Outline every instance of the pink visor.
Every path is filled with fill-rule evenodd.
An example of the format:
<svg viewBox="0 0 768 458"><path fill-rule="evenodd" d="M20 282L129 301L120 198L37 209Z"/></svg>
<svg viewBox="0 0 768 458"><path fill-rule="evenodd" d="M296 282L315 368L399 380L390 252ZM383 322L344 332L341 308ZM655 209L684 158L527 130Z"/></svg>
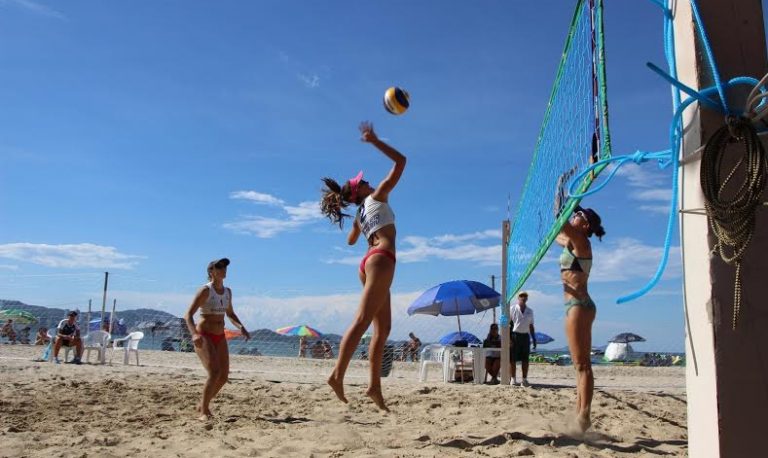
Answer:
<svg viewBox="0 0 768 458"><path fill-rule="evenodd" d="M363 178L363 173L361 170L355 177L348 180L349 185L351 190L350 197L351 202L356 202L357 200L358 189L359 185Z"/></svg>

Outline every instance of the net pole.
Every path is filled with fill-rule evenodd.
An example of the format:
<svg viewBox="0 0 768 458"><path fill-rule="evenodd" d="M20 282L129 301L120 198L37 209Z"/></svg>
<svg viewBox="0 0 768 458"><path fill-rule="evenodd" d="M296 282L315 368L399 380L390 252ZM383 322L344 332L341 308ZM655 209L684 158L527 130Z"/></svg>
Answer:
<svg viewBox="0 0 768 458"><path fill-rule="evenodd" d="M103 293L103 299L102 304L101 315L100 319L103 321L105 317L106 307L107 288L108 286L108 277L109 273L105 272L104 286Z"/></svg>
<svg viewBox="0 0 768 458"><path fill-rule="evenodd" d="M496 309L495 306L492 310L492 319L494 324L497 323ZM491 287L494 291L495 289L495 275L491 275Z"/></svg>
<svg viewBox="0 0 768 458"><path fill-rule="evenodd" d="M90 298L88 304L88 309L85 326L86 328L86 334L88 334L90 329L89 330L91 317L92 309L92 301Z"/></svg>
<svg viewBox="0 0 768 458"><path fill-rule="evenodd" d="M111 335L113 331L115 317L116 305L116 299L113 300L113 304L112 311L110 317L108 332Z"/></svg>
<svg viewBox="0 0 768 458"><path fill-rule="evenodd" d="M510 308L507 298L507 265L508 247L510 236L510 221L505 219L502 223L502 275L501 312L502 319L500 321L501 327L500 331L501 335L501 384L508 385L511 379L510 354L509 350L511 337L509 319Z"/></svg>

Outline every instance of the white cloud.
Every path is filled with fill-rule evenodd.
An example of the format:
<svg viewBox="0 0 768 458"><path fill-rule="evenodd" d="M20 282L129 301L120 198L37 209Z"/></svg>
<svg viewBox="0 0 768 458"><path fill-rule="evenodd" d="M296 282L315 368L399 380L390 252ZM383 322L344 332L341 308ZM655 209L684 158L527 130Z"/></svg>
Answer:
<svg viewBox="0 0 768 458"><path fill-rule="evenodd" d="M433 237L407 236L400 240L397 253L398 262L411 263L432 260L445 260L474 262L483 265L498 265L501 259L500 230L487 230L473 233L456 235L448 234ZM360 262L359 256L351 255L340 258L329 260L328 263L334 263L350 265L354 265ZM493 244L487 245L466 242L479 241L489 239L493 240Z"/></svg>
<svg viewBox="0 0 768 458"><path fill-rule="evenodd" d="M284 203L284 201L269 194L261 193L254 191L237 191L230 193L230 199L242 199L251 201L257 203L262 204L282 206Z"/></svg>
<svg viewBox="0 0 768 458"><path fill-rule="evenodd" d="M243 218L239 221L223 224L223 227L236 233L243 234L254 235L260 238L271 238L283 232L293 230L305 224L303 221L255 216L248 216Z"/></svg>
<svg viewBox="0 0 768 458"><path fill-rule="evenodd" d="M622 238L603 244L593 243L593 255L595 262L590 278L590 282L602 282L623 281L640 278L650 279L655 272L662 257L663 247L646 245L636 239L628 238ZM678 278L681 274L680 246L670 247L668 264L664 274L664 278Z"/></svg>
<svg viewBox="0 0 768 458"><path fill-rule="evenodd" d="M296 76L305 84L306 87L312 88L316 88L320 86L320 79L319 75L315 74L306 74L300 73Z"/></svg>
<svg viewBox="0 0 768 458"><path fill-rule="evenodd" d="M10 5L19 7L33 13L62 20L68 19L63 14L49 7L33 1L31 0L0 0L0 4Z"/></svg>
<svg viewBox="0 0 768 458"><path fill-rule="evenodd" d="M661 186L665 181L665 177L670 173L664 174L658 168L652 169L650 164L640 164L630 163L621 167L617 173L617 175L624 177L629 181L629 185L633 187L645 188L649 188Z"/></svg>
<svg viewBox="0 0 768 458"><path fill-rule="evenodd" d="M301 202L298 206L284 206L283 208L292 220L303 222L313 221L322 218L323 216L320 212L318 203L314 201Z"/></svg>
<svg viewBox="0 0 768 458"><path fill-rule="evenodd" d="M654 213L665 215L668 215L670 210L670 205L642 205L637 208L645 212Z"/></svg>
<svg viewBox="0 0 768 458"><path fill-rule="evenodd" d="M494 238L500 241L501 239L501 230L485 230L487 231L476 232L468 234L458 235L449 234L437 236L431 239L440 244L455 243L473 240L480 240Z"/></svg>
<svg viewBox="0 0 768 458"><path fill-rule="evenodd" d="M294 230L302 226L323 218L319 205L316 201L303 201L296 206L286 205L284 200L269 194L252 191L237 191L229 194L231 199L243 199L258 203L280 208L287 216L281 218L256 215L249 215L241 217L238 221L225 223L221 226L236 233L254 235L260 238L271 238L281 233Z"/></svg>
<svg viewBox="0 0 768 458"><path fill-rule="evenodd" d="M644 201L664 201L669 202L672 197L672 193L671 188L659 188L655 189L647 189L640 191L635 192L632 196L634 199Z"/></svg>
<svg viewBox="0 0 768 458"><path fill-rule="evenodd" d="M120 253L113 247L103 246L87 243L54 245L25 243L0 244L0 258L12 259L57 268L97 268L130 269L145 257Z"/></svg>
<svg viewBox="0 0 768 458"><path fill-rule="evenodd" d="M4 264L0 264L0 270L18 270L18 265L12 265Z"/></svg>

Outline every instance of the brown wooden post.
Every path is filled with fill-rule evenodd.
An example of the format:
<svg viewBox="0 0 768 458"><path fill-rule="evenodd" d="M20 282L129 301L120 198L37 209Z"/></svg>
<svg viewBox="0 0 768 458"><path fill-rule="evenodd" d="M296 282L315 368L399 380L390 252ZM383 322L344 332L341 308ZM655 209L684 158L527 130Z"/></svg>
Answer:
<svg viewBox="0 0 768 458"><path fill-rule="evenodd" d="M680 178L681 208L680 222L683 256L686 330L688 425L689 455L693 457L749 457L766 456L764 437L768 429L765 414L768 410L768 263L768 207L758 209L755 235L742 261L742 302L738 328L732 329L735 268L710 254L715 240L701 211L704 200L700 184L700 154L695 152L724 122L724 116L706 108L690 107L686 114ZM760 79L768 70L761 0L698 0L699 9L722 80L726 81L737 76L749 76ZM715 85L693 20L689 0L672 1L675 26L676 58L679 77L684 84L699 89ZM729 105L743 110L748 87L728 92Z"/></svg>

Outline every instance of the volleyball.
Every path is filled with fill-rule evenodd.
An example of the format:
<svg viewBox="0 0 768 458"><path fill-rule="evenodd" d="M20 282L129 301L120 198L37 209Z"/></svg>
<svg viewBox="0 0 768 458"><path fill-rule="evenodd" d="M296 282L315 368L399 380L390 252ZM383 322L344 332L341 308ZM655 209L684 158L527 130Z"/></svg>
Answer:
<svg viewBox="0 0 768 458"><path fill-rule="evenodd" d="M385 109L390 113L394 115L402 115L409 107L409 96L408 92L401 88L397 87L389 87L384 94L383 102Z"/></svg>

